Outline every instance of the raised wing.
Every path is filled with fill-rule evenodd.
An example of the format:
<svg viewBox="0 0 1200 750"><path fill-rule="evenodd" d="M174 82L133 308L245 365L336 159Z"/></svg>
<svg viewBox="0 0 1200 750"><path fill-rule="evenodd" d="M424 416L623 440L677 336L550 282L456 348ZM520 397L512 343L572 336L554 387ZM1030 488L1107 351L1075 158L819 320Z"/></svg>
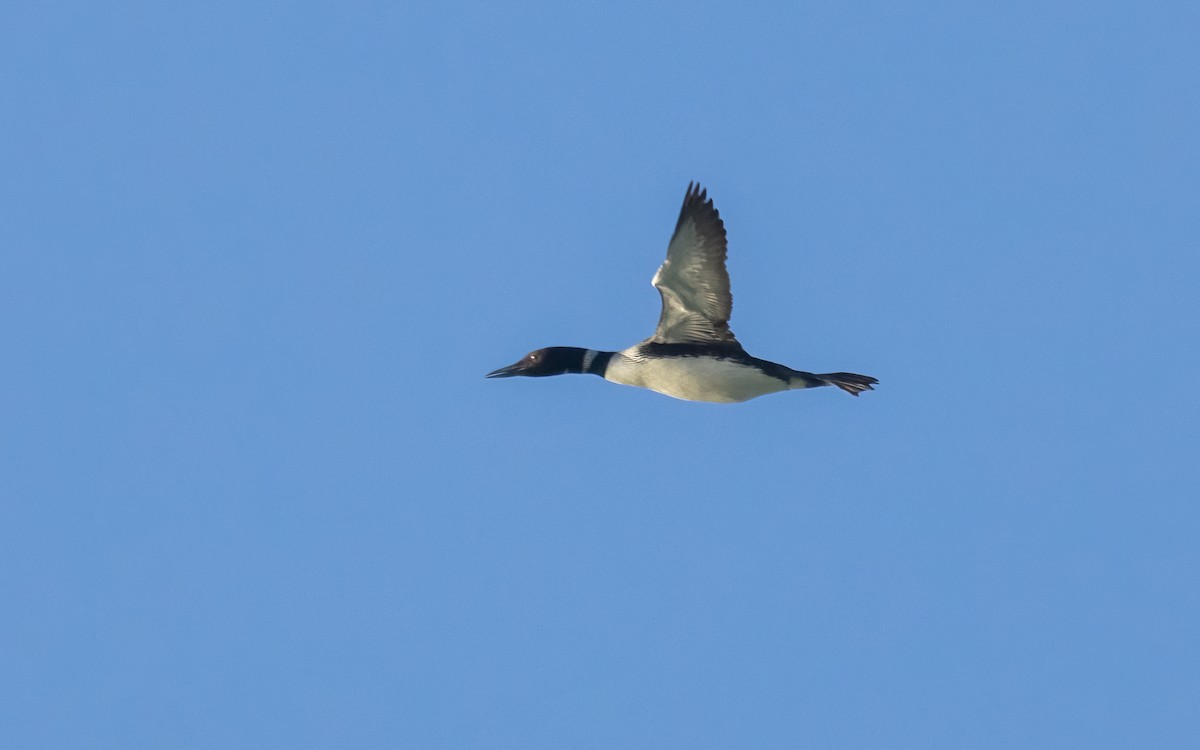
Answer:
<svg viewBox="0 0 1200 750"><path fill-rule="evenodd" d="M689 183L675 231L670 241L666 259L651 281L662 296L662 310L657 329L651 341L662 343L713 343L740 346L728 326L732 305L729 277L725 266L727 251L726 232L718 212L699 184Z"/></svg>

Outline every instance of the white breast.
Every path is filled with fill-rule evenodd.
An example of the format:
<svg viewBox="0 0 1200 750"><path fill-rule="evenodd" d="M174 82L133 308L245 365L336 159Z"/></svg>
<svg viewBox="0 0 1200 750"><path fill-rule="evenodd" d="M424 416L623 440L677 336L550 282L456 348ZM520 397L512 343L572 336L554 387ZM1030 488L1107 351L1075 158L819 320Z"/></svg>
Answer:
<svg viewBox="0 0 1200 750"><path fill-rule="evenodd" d="M727 403L740 402L763 395L788 389L788 384L777 378L771 377L754 367L725 360L703 357L636 358L627 355L631 350L614 354L604 375L605 379L617 383L646 388L666 395L685 400Z"/></svg>

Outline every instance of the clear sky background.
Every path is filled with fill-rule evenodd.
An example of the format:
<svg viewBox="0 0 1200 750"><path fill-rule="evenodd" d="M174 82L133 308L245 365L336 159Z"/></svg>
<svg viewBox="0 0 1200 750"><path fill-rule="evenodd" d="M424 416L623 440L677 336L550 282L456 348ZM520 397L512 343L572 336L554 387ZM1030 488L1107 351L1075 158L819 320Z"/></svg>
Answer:
<svg viewBox="0 0 1200 750"><path fill-rule="evenodd" d="M375 3L76 3L9 4L0 19L0 746L8 748L931 748L1200 747L1200 720L1200 14L1194 3ZM587 377L487 381L482 375L546 344L621 349L652 333L660 298L650 286L690 179L708 187L729 229L735 332L752 354L811 371L849 370L879 377L879 389L856 400L834 389L778 394L736 406L689 403Z"/></svg>

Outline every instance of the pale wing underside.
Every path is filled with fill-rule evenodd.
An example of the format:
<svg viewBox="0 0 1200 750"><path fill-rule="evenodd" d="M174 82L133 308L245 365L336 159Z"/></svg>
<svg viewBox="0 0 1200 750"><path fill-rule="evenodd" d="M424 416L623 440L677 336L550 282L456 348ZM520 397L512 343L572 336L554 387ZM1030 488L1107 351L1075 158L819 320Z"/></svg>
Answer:
<svg viewBox="0 0 1200 750"><path fill-rule="evenodd" d="M729 277L725 266L727 251L726 233L718 212L699 184L689 184L675 232L670 241L666 259L651 282L660 292L662 299L662 314L652 341L660 343L711 343L739 345L728 326L732 305Z"/></svg>

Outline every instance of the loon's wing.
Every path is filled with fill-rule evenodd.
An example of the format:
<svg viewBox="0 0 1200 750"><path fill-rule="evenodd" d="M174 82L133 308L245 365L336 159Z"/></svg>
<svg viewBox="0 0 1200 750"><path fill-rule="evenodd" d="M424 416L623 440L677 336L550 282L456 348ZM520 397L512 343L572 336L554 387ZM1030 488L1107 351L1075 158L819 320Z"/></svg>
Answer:
<svg viewBox="0 0 1200 750"><path fill-rule="evenodd" d="M659 343L694 343L739 345L728 324L732 306L729 277L725 265L727 251L726 232L718 212L699 184L689 183L675 231L670 241L666 259L651 281L662 296L662 310L659 322L651 341Z"/></svg>

